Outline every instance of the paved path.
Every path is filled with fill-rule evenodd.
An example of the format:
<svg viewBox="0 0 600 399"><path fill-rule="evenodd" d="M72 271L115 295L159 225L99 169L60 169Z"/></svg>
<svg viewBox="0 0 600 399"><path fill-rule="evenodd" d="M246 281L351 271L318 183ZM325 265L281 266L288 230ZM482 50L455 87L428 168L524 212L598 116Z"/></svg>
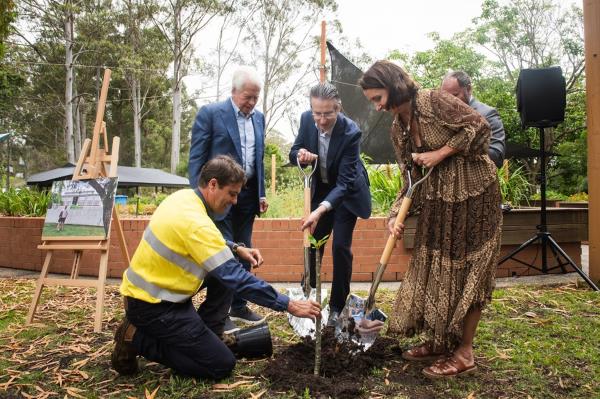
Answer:
<svg viewBox="0 0 600 399"><path fill-rule="evenodd" d="M585 284L577 273L569 273L567 274L555 274L531 276L499 278L496 281L496 287L501 288L519 285L560 285L579 281ZM36 271L32 271L0 267L0 278L24 278L37 279L40 273ZM587 275L589 268L589 258L588 245L582 245L582 269ZM372 282L353 282L351 285L351 291L368 291ZM379 288L396 289L400 286L400 282L382 282ZM298 287L299 283L274 283L273 285L278 289L284 289L292 287ZM116 285L120 284L121 279L114 278L110 278L106 280L108 285ZM331 289L331 283L324 283L323 288Z"/></svg>

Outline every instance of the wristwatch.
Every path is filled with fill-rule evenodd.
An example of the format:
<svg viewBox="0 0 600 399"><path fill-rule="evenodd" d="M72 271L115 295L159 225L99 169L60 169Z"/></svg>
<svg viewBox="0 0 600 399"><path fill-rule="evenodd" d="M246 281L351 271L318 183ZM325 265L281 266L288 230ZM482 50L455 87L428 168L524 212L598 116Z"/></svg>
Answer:
<svg viewBox="0 0 600 399"><path fill-rule="evenodd" d="M237 255L237 251L239 247L246 247L246 245L242 242L238 243L233 243L232 247L231 249L234 254Z"/></svg>

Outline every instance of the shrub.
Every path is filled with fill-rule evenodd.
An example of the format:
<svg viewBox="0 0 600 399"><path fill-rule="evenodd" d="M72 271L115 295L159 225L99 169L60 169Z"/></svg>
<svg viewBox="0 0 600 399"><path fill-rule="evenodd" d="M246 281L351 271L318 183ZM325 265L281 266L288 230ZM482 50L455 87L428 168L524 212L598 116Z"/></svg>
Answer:
<svg viewBox="0 0 600 399"><path fill-rule="evenodd" d="M497 172L498 174L500 189L502 195L503 203L510 203L512 206L527 202L532 188L523 171L523 166L518 167L510 171L510 168L507 174L507 169L509 166L506 162Z"/></svg>
<svg viewBox="0 0 600 399"><path fill-rule="evenodd" d="M23 188L19 189L12 188L3 193L0 193L0 214L8 216L29 216L33 217L40 216L44 216L45 214L51 199L51 193L48 191L40 191L36 189Z"/></svg>
<svg viewBox="0 0 600 399"><path fill-rule="evenodd" d="M367 165L367 171L369 176L373 210L373 215L387 215L403 185L401 171L397 165L385 164L387 165Z"/></svg>
<svg viewBox="0 0 600 399"><path fill-rule="evenodd" d="M588 199L588 194L584 192L578 192L580 193L576 193L568 197L567 200L571 202L586 202L590 199Z"/></svg>

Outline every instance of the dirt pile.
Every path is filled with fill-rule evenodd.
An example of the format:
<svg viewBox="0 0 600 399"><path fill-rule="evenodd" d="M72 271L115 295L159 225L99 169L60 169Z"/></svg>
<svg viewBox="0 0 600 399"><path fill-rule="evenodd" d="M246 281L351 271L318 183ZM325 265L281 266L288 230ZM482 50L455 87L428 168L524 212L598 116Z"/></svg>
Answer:
<svg viewBox="0 0 600 399"><path fill-rule="evenodd" d="M364 382L370 375L373 368L382 368L388 358L398 357L397 340L386 337L378 337L374 344L367 351L362 352L357 344L350 342L338 342L334 335L332 328L327 328L323 331L322 342L322 355L321 368L319 376L313 375L315 346L314 341L307 337L301 342L286 348L281 352L276 354L266 367L263 375L272 382L271 390L286 392L293 389L297 394L303 394L306 387L310 390L311 397L353 398L364 396L368 392L363 392Z"/></svg>

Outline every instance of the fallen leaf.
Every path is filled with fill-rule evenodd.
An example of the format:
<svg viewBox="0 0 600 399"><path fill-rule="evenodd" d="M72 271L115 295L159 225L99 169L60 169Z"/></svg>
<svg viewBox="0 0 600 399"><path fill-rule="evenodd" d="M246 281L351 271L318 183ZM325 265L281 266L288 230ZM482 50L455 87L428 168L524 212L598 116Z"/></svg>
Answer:
<svg viewBox="0 0 600 399"><path fill-rule="evenodd" d="M526 316L532 318L536 318L537 316L537 314L535 312L529 311L523 314Z"/></svg>
<svg viewBox="0 0 600 399"><path fill-rule="evenodd" d="M386 377L384 380L384 384L387 386L391 383L389 381Z"/></svg>
<svg viewBox="0 0 600 399"><path fill-rule="evenodd" d="M471 392L467 397L467 399L474 399L476 398L475 393L476 392Z"/></svg>
<svg viewBox="0 0 600 399"><path fill-rule="evenodd" d="M251 397L251 399L258 399L262 397L267 391L267 389L263 389L263 390L259 392L256 394L250 393Z"/></svg>
<svg viewBox="0 0 600 399"><path fill-rule="evenodd" d="M230 390L235 388L239 386L247 385L252 383L252 381L244 380L229 384L214 384L211 389L218 390Z"/></svg>
<svg viewBox="0 0 600 399"><path fill-rule="evenodd" d="M145 390L145 398L148 399L154 399L155 396L160 387L160 385L156 387L152 393L149 393L148 389L146 387Z"/></svg>

